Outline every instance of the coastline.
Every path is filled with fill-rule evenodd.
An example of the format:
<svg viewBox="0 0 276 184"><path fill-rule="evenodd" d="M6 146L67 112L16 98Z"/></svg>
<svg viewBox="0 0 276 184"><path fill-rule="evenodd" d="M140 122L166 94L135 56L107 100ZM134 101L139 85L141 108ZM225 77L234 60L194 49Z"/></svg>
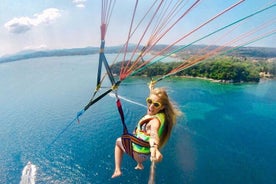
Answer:
<svg viewBox="0 0 276 184"><path fill-rule="evenodd" d="M236 84L251 83L257 83L259 82L249 81L251 82L246 82L242 81L240 82L234 82L231 80L219 80L210 78L202 77L185 76L180 76L183 78L193 78L202 80L206 80L217 83L227 83ZM260 77L260 80L276 80L276 77Z"/></svg>
<svg viewBox="0 0 276 184"><path fill-rule="evenodd" d="M189 79L195 79L204 80L216 83L233 84L242 84L255 83L259 83L262 79L262 81L265 80L276 80L276 77L269 77L271 78L265 77L260 77L260 80L258 82L250 81L247 82L243 81L238 82L234 82L231 80L219 80L210 78L202 77L195 77L186 75L184 76L171 76L167 79L172 78L178 78L182 79L180 78ZM151 77L143 76L142 77L149 78ZM140 77L142 76L134 76L136 77ZM154 76L157 77L158 79L158 76Z"/></svg>

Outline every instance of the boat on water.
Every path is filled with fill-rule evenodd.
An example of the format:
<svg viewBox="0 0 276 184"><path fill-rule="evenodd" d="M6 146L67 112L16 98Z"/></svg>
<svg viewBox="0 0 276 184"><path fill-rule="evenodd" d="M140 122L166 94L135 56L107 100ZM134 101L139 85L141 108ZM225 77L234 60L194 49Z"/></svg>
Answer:
<svg viewBox="0 0 276 184"><path fill-rule="evenodd" d="M36 166L34 165L29 161L25 167L23 168L21 178L20 184L35 184L36 168Z"/></svg>

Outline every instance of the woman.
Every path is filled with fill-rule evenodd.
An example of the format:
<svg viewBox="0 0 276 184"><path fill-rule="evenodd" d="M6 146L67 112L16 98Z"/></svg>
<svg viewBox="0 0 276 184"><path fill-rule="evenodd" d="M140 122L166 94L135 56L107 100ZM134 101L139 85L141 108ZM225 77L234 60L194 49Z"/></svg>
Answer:
<svg viewBox="0 0 276 184"><path fill-rule="evenodd" d="M139 121L137 126L134 132L134 135L139 138L149 142L151 148L142 147L133 143L132 142L133 150L133 157L137 162L137 166L134 168L142 170L144 167L142 163L143 162L148 159L149 155L151 161L160 162L163 156L159 150L166 143L170 136L173 127L176 123L176 117L182 114L170 101L166 91L164 88L157 88L153 89L152 85L150 85L150 96L146 99L147 105L147 114ZM123 155L125 152L124 148L122 144L121 138L116 139L115 152L115 169L112 178L118 177L122 174L121 169L121 163Z"/></svg>

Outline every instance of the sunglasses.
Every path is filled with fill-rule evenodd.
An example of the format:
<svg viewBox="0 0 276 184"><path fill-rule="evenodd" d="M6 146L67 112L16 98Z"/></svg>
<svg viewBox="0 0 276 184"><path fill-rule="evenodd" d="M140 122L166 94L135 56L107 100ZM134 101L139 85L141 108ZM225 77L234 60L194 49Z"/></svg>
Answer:
<svg viewBox="0 0 276 184"><path fill-rule="evenodd" d="M157 108L161 106L161 103L159 102L154 102L151 98L147 97L149 98L146 98L146 102L150 105L153 104L155 108L156 107Z"/></svg>

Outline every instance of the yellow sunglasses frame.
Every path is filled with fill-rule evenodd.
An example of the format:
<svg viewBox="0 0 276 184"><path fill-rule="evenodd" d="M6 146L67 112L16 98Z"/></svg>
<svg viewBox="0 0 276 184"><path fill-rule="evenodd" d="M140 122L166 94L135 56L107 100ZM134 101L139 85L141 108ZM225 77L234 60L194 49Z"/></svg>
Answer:
<svg viewBox="0 0 276 184"><path fill-rule="evenodd" d="M147 104L151 105L152 103L154 107L157 108L161 107L163 105L159 102L155 102L150 98L149 97L147 98L146 99Z"/></svg>

